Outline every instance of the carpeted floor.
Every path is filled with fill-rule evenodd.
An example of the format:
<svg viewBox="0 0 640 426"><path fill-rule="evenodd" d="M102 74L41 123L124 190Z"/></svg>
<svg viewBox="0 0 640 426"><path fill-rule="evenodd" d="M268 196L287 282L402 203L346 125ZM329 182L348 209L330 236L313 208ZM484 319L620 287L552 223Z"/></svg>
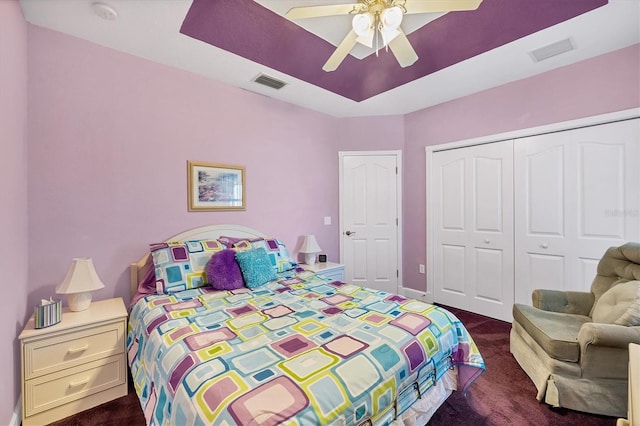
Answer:
<svg viewBox="0 0 640 426"><path fill-rule="evenodd" d="M430 421L429 426L445 425L449 426L466 425L480 426L523 425L551 425L565 426L572 425L591 426L602 425L615 426L616 418L592 415L568 410L553 410L549 406L537 402L535 398L536 390L534 385L520 368L509 351L509 338L510 324L471 313L446 307L461 319L474 339L484 358L487 370L469 389L466 395L456 392L441 406ZM134 390L130 389L129 395L52 424L58 426L82 426L125 425L130 426L145 425L145 420Z"/></svg>
<svg viewBox="0 0 640 426"><path fill-rule="evenodd" d="M536 389L533 383L521 369L509 351L509 335L511 324L453 308L445 307L456 315L465 325L476 343L485 361L486 370L469 389L466 395L456 392L442 405L429 422L429 426L452 425L489 425L493 426L510 425L585 425L616 425L616 418L599 416L563 409L555 410L535 399Z"/></svg>

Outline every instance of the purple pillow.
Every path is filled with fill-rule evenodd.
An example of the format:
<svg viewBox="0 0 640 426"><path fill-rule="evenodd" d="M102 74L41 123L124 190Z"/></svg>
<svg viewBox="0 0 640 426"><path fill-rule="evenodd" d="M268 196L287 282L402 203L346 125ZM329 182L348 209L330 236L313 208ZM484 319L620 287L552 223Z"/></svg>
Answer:
<svg viewBox="0 0 640 426"><path fill-rule="evenodd" d="M209 282L214 289L219 290L230 290L244 288L244 283L241 270L235 258L236 251L229 249L225 249L214 254L205 267L205 272Z"/></svg>

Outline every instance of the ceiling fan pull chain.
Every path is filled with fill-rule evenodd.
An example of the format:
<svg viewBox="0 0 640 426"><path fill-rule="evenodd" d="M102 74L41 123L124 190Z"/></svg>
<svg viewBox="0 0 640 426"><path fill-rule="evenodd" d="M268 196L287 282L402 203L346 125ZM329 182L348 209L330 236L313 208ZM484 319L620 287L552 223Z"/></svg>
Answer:
<svg viewBox="0 0 640 426"><path fill-rule="evenodd" d="M375 41L376 47L375 49L376 57L378 57L379 45L379 31L375 31Z"/></svg>

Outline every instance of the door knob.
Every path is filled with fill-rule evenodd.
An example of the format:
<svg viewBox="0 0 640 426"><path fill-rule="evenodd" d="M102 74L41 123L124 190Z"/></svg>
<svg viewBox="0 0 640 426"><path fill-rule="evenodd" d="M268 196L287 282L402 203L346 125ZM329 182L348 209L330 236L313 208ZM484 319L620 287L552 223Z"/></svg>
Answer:
<svg viewBox="0 0 640 426"><path fill-rule="evenodd" d="M548 248L548 244L544 243L542 245L541 243L541 248L546 249Z"/></svg>
<svg viewBox="0 0 640 426"><path fill-rule="evenodd" d="M344 233L348 236L349 236L356 233L357 232L353 232L348 230Z"/></svg>

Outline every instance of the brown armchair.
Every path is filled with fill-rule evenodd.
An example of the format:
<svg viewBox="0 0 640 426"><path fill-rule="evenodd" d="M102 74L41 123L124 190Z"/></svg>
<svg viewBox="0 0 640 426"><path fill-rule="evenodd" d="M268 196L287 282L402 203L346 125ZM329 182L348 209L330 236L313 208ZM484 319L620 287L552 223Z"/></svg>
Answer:
<svg viewBox="0 0 640 426"><path fill-rule="evenodd" d="M627 409L629 343L640 343L640 243L628 243L621 246L608 249L598 264L597 273L589 292L538 290L533 291L533 306L515 304L513 308L513 321L510 336L510 351L537 388L537 399L553 406L618 417L626 417Z"/></svg>

